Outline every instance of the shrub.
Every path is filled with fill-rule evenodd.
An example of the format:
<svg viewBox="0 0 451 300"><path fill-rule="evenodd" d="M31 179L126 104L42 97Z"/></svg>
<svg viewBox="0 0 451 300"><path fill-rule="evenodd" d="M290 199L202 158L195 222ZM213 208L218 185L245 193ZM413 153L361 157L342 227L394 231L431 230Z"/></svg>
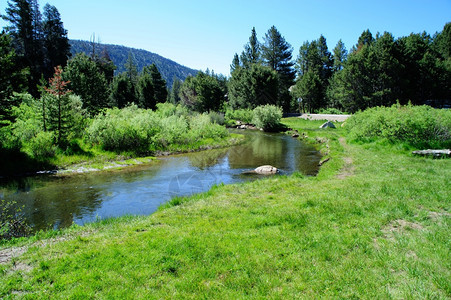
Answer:
<svg viewBox="0 0 451 300"><path fill-rule="evenodd" d="M190 135L199 138L214 138L212 139L222 138L228 136L228 132L225 127L220 125L211 123L209 115L204 113L190 118L189 127L190 125Z"/></svg>
<svg viewBox="0 0 451 300"><path fill-rule="evenodd" d="M28 142L27 141L25 149L29 149L33 158L40 160L50 157L54 157L57 148L54 144L55 137L52 132L40 132Z"/></svg>
<svg viewBox="0 0 451 300"><path fill-rule="evenodd" d="M163 150L169 148L173 144L188 144L193 143L205 138L221 138L227 136L228 132L224 127L217 124L212 124L209 114L187 116L188 112L181 106L166 103L164 104L158 104L158 109L155 113L151 110L140 109L134 105L121 109L109 109L96 117L86 131L85 138L88 142L99 145L106 150L121 151L130 151L143 153L155 150Z"/></svg>
<svg viewBox="0 0 451 300"><path fill-rule="evenodd" d="M224 125L225 123L225 118L223 113L213 112L213 111L208 114L210 118L210 122L215 124Z"/></svg>
<svg viewBox="0 0 451 300"><path fill-rule="evenodd" d="M435 148L445 147L448 148L451 146L451 111L447 110L434 109L428 106L416 106L408 105L406 106L394 105L390 107L376 107L368 109L362 112L358 112L347 121L347 128L349 128L351 138L358 141L369 142L379 138L383 138L393 143L398 142L404 142L414 147Z"/></svg>
<svg viewBox="0 0 451 300"><path fill-rule="evenodd" d="M264 106L257 106L254 110L253 124L258 127L262 128L266 131L276 130L280 125L281 118L283 113L281 108L273 105L266 105Z"/></svg>
<svg viewBox="0 0 451 300"><path fill-rule="evenodd" d="M184 135L188 130L188 124L186 118L183 116L179 116L173 115L168 117L160 119L159 124L158 132L152 139L154 143L157 148L164 148L172 144L185 143Z"/></svg>
<svg viewBox="0 0 451 300"><path fill-rule="evenodd" d="M240 109L234 110L228 109L225 114L225 117L226 121L231 120L238 120L245 123L252 123L254 115L253 111L249 109Z"/></svg>
<svg viewBox="0 0 451 300"><path fill-rule="evenodd" d="M122 109L115 108L106 110L105 113L97 116L86 130L85 138L90 142L96 144L100 144L105 150L145 152L148 151L151 142L151 138L160 130L159 119L151 110L146 110L138 109L137 105L133 105Z"/></svg>

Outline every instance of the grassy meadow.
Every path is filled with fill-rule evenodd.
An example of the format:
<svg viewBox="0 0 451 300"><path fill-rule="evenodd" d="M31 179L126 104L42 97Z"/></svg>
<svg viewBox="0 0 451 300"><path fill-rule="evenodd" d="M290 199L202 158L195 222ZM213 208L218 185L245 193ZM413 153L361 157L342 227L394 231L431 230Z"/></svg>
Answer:
<svg viewBox="0 0 451 300"><path fill-rule="evenodd" d="M451 220L450 193L451 163L449 159L433 159L413 156L409 145L376 139L364 143L352 140L345 128L319 130L321 122L290 118L282 120L284 124L300 132L307 142L316 143L328 160L323 165L317 177L308 177L298 174L271 177L248 183L215 186L208 192L185 198L175 198L152 215L145 217L127 217L105 220L81 227L75 226L62 231L41 233L29 238L4 242L0 251L0 298L49 299L114 298L137 299L186 298L219 298L230 299L253 298L342 298L449 299L451 295Z"/></svg>

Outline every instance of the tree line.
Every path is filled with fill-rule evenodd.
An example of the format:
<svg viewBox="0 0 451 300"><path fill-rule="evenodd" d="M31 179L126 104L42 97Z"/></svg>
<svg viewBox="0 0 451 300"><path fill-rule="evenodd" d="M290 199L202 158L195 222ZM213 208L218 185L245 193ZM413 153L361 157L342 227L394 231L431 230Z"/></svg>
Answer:
<svg viewBox="0 0 451 300"><path fill-rule="evenodd" d="M165 102L168 94L166 84L155 64L146 66L141 73L137 72L136 62L131 52L126 65L126 71L114 77L116 67L111 60L107 51L96 52L94 42L92 54L88 55L81 53L71 57L69 40L59 13L56 7L45 4L42 17L37 0L13 0L8 2L5 15L0 16L9 23L2 31L0 37L0 67L2 71L0 77L0 122L5 125L14 120L12 108L20 105L22 97L15 97L13 93L27 93L42 102L47 97L49 81L53 76L55 72L59 72L61 79L67 83L67 89L79 97L82 102L82 107L89 115L94 116L105 107L123 107L130 103L136 103L139 107L155 109L156 102Z"/></svg>
<svg viewBox="0 0 451 300"><path fill-rule="evenodd" d="M304 111L313 112L329 109L351 112L379 105L390 105L397 102L418 104L434 101L436 105L442 105L451 99L451 22L445 25L443 31L431 36L425 32L395 39L389 32L374 35L368 29L363 32L354 46L348 51L341 39L330 53L323 34L317 40L304 42L299 50L297 58L293 58L293 48L274 25L264 34L263 41L259 41L254 27L241 53L233 55L230 78L208 70L189 77L183 82L174 77L170 91L155 64L146 66L139 73L134 55L130 53L125 67L126 71L115 76L116 67L106 51L98 51L94 42L92 54L80 53L71 58L67 33L56 7L46 4L41 15L37 0L10 0L4 18L9 24L0 35L0 66L2 70L0 84L0 119L4 122L13 121L12 107L19 106L21 97L14 97L14 92L27 92L37 99L48 93L45 87L59 65L62 69L61 77L73 94L79 96L84 110L92 117L107 107L124 107L132 102L142 108L155 109L157 103L169 101L175 104L181 103L191 109L199 112L232 109L252 109L260 105L272 104L283 108L284 112Z"/></svg>
<svg viewBox="0 0 451 300"><path fill-rule="evenodd" d="M263 38L263 43L259 43L254 27L241 55L235 54L231 66L231 76L228 86L229 104L235 108L252 108L258 105L268 103L280 105L286 112L299 110L313 112L328 108L334 108L342 111L353 112L376 106L388 106L397 102L404 103L421 104L428 103L440 106L451 101L451 23L447 23L442 31L431 36L425 32L395 39L392 34L385 32L374 37L368 29L363 32L349 53L340 39L331 53L328 49L326 39L322 34L317 40L304 42L295 61L292 60L292 48L274 26L270 28Z"/></svg>

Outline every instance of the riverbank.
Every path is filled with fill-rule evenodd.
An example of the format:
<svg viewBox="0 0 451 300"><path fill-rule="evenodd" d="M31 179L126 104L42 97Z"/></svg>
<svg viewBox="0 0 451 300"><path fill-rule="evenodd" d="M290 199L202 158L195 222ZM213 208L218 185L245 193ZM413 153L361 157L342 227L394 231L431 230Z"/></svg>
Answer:
<svg viewBox="0 0 451 300"><path fill-rule="evenodd" d="M243 142L245 136L238 134L231 133L229 137L218 140L209 139L200 141L195 144L189 145L174 145L169 149L165 151L157 151L154 156L137 157L132 154L116 156L116 158L111 159L108 155L104 156L100 155L91 159L85 159L80 162L58 165L59 169L55 171L55 174L60 175L66 175L77 174L110 170L118 170L126 167L152 163L159 157L185 153L196 152L233 146Z"/></svg>
<svg viewBox="0 0 451 300"><path fill-rule="evenodd" d="M183 153L195 152L200 151L228 147L242 143L244 139L243 135L233 133L227 137L219 139L202 139L194 143L186 145L171 145L167 149L158 151L152 156L141 156L137 153L129 152L118 154L114 152L93 148L81 146L78 152L71 155L64 154L59 154L54 157L49 158L44 162L18 161L14 168L10 165L12 161L8 162L8 170L14 170L14 174L6 174L6 176L30 176L42 174L54 174L60 176L69 176L67 175L113 170L119 170L131 166L152 163L159 157ZM21 166L24 162L29 164Z"/></svg>
<svg viewBox="0 0 451 300"><path fill-rule="evenodd" d="M149 217L127 217L105 220L82 227L74 226L64 231L42 233L30 238L5 244L2 248L18 249L19 255L0 265L0 297L115 298L200 298L300 298L445 298L450 297L451 260L449 255L451 230L450 201L450 160L415 157L402 146L375 142L364 144L349 143L344 128L319 130L320 121L308 121L293 118L283 120L286 125L307 135L311 142L319 142L329 158L316 177L307 177L298 173L291 176L279 176L242 184L216 186L207 192L186 198L176 198Z"/></svg>

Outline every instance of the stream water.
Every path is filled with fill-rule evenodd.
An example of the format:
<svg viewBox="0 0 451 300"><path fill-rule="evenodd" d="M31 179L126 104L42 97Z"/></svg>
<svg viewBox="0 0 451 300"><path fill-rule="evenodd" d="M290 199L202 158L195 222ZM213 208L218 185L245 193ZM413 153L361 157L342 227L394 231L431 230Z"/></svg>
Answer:
<svg viewBox="0 0 451 300"><path fill-rule="evenodd" d="M223 183L228 184L261 178L261 175L247 175L241 174L262 165L272 165L280 169L282 174L289 174L298 171L306 175L317 175L320 155L315 148L287 135L246 130L240 132L246 135L246 140L243 144L227 148L163 157L149 164L130 167L120 170L96 172L67 176L45 175L4 180L0 181L0 200L16 201L18 205L24 207L23 213L34 230L69 227L72 223L81 224L105 218L126 215L147 215L152 213L163 203L175 196L184 196L209 190L215 184Z"/></svg>

